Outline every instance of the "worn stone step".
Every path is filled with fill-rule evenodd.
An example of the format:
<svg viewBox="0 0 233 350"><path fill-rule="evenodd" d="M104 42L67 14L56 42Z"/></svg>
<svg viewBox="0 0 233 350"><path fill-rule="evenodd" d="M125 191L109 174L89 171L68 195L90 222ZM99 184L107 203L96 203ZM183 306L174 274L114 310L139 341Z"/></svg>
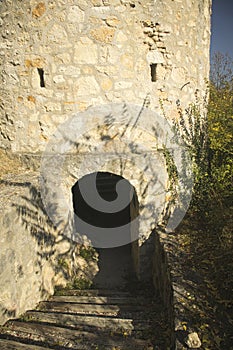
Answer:
<svg viewBox="0 0 233 350"><path fill-rule="evenodd" d="M56 302L63 302L76 303L97 304L105 304L120 305L124 304L131 305L151 305L152 303L151 299L146 299L142 297L122 297L92 296L83 296L70 295L66 296L52 296L49 300L49 301Z"/></svg>
<svg viewBox="0 0 233 350"><path fill-rule="evenodd" d="M143 330L150 327L150 322L146 319L140 320L140 321L132 319L111 317L109 316L99 316L72 314L67 314L56 312L30 311L28 311L24 316L24 320L31 321L51 323L63 326L67 326L77 328L83 328L84 330L89 329L93 327L98 330L99 329L103 329L110 330L118 332L122 330L130 333L133 331Z"/></svg>
<svg viewBox="0 0 233 350"><path fill-rule="evenodd" d="M26 344L16 341L5 339L0 339L0 349L3 350L40 350L49 349L51 350L51 348L38 346L30 344Z"/></svg>
<svg viewBox="0 0 233 350"><path fill-rule="evenodd" d="M110 304L92 304L78 303L60 302L46 301L39 304L38 310L43 311L50 311L68 313L90 314L95 315L115 316L120 315L127 315L139 313L146 313L146 311L151 311L151 306L138 305L134 305L122 304L121 306Z"/></svg>
<svg viewBox="0 0 233 350"><path fill-rule="evenodd" d="M130 292L118 290L100 289L89 289L85 290L69 289L61 289L57 291L56 291L55 295L79 296L106 296L110 297L110 296L114 297L127 296L131 296Z"/></svg>
<svg viewBox="0 0 233 350"><path fill-rule="evenodd" d="M31 341L49 344L49 346L53 346L58 345L62 347L67 347L80 350L96 350L99 346L101 349L105 349L134 350L136 349L141 350L145 350L150 349L151 343L148 341L133 338L123 334L120 336L105 332L88 332L51 325L40 323L10 321L4 329L5 334L14 337L19 337L26 340L30 339Z"/></svg>

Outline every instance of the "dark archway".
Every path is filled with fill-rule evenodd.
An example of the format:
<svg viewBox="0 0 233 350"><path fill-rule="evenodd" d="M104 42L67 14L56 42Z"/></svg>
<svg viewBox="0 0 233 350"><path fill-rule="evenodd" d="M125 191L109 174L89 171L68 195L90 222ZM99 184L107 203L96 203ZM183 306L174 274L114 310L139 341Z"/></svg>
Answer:
<svg viewBox="0 0 233 350"><path fill-rule="evenodd" d="M115 212L106 212L99 210L88 204L84 198L83 191L88 190L96 207L98 203L98 196L106 201L107 205L116 200L118 196L116 189L118 182L125 179L118 175L107 172L98 172L86 175L82 178L72 187L73 203L75 218L76 231L87 236L92 242L92 237L89 233L89 225L96 227L96 232L100 237L100 241L105 239L108 235L108 229L117 228L117 234L127 242L127 244L121 244L119 240L119 247L112 243L110 239L106 247L101 247L96 248L99 255L99 262L98 260L99 271L93 282L96 288L123 288L128 281L136 278L138 258L138 241L134 239L138 236L138 225L131 225L132 220L138 216L138 202L136 192L133 186L127 181L124 182L125 186L123 189L125 198L129 198L128 203L123 209ZM96 185L97 192L90 192L90 181ZM101 236L103 227L105 236ZM113 243L118 242L116 236ZM121 231L122 226L127 227Z"/></svg>

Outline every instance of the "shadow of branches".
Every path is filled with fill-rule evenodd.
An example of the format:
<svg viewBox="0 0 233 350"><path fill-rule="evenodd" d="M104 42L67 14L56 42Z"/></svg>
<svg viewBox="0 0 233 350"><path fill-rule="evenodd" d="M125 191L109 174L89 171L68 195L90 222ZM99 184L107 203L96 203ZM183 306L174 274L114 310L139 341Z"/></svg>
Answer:
<svg viewBox="0 0 233 350"><path fill-rule="evenodd" d="M70 224L69 219L61 229L55 227L48 215L44 207L40 193L36 186L30 182L1 180L1 184L10 187L23 187L27 189L20 196L19 200L11 204L15 208L21 223L37 243L37 251L36 253L38 257L37 263L40 270L41 270L44 263L48 261L53 270L55 276L59 275L66 281L71 281L75 274L78 267L75 260L78 249L78 244L71 239L66 235L68 226ZM46 291L43 285L41 285L41 291L42 295L46 294ZM49 208L56 213L56 202L53 208Z"/></svg>

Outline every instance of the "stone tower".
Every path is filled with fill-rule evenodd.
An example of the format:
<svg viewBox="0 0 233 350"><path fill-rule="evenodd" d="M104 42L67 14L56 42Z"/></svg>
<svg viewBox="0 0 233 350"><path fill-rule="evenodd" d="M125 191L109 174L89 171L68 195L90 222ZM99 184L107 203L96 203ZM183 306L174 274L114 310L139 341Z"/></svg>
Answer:
<svg viewBox="0 0 233 350"><path fill-rule="evenodd" d="M105 104L123 102L141 105L148 95L151 110L159 110L159 100L163 101L168 116L177 113L175 104L178 99L184 107L193 100L196 89L205 91L205 80L208 76L209 68L210 21L211 0L110 0L28 0L24 1L14 0L0 0L1 49L0 53L1 61L1 146L21 154L43 152L50 137L59 125L75 113L85 110L91 106L99 106Z"/></svg>
<svg viewBox="0 0 233 350"><path fill-rule="evenodd" d="M72 239L74 219L74 207L80 203L73 203L72 193L79 180L96 173L106 178L99 179L99 185L105 192L117 176L129 181L127 192L130 204L124 214L130 216L131 224L129 234L135 272L139 278L145 277L147 272L152 270L152 259L147 260L154 247L149 238L165 202L170 200L166 193L168 176L162 152L164 145L176 155L176 148L172 149L171 135L162 115L164 111L169 120L177 116L177 99L185 109L195 98L196 90L204 96L209 72L209 57L211 0L0 0L0 25L1 29L0 56L1 63L0 80L0 148L19 157L38 175L40 169L42 188L41 193L47 213L62 233ZM45 297L44 291L51 295L58 280L56 255L69 251L70 242L63 242L60 236L53 235L53 247L40 240L41 232L43 237L54 228L48 227L44 209L37 201L39 197L31 175L24 178L21 186L19 181L10 185L15 197L9 198L10 193L7 180L4 195L7 199L6 206L1 208L1 242L0 261L4 267L0 273L0 291L4 298L0 302L0 324L9 318L4 310L12 310L18 315ZM154 266L158 268L156 282L164 272L159 267L160 261L165 267L165 259L158 243ZM28 210L26 228L11 217L18 215L25 219ZM21 267L23 274L18 273L17 266ZM107 186L100 185L106 180Z"/></svg>

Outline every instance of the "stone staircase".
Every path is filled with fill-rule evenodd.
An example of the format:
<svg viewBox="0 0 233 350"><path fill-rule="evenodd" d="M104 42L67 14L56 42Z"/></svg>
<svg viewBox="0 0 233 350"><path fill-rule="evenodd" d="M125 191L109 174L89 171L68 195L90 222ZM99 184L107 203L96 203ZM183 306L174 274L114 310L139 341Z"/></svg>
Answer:
<svg viewBox="0 0 233 350"><path fill-rule="evenodd" d="M163 350L170 349L165 345L164 338L166 331L166 325L163 319L163 310L160 303L156 300L154 296L144 295L142 293L132 294L124 291L106 290L62 290L47 301L40 303L36 310L26 312L20 319L8 321L5 325L0 328L0 349L5 350L24 350L28 349L33 350L51 349L104 350L148 350L159 349Z"/></svg>

